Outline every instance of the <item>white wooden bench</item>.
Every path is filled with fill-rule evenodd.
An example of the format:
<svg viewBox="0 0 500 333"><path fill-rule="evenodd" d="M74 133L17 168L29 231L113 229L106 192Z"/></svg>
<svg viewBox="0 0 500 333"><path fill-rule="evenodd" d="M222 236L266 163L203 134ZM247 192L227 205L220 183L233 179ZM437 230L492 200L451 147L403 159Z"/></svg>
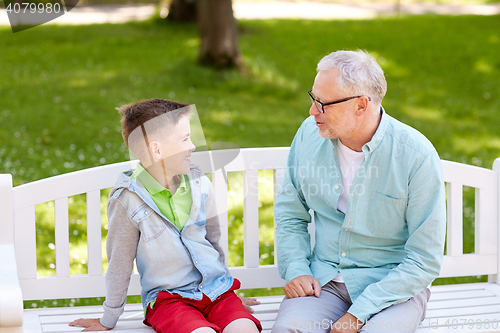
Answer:
<svg viewBox="0 0 500 333"><path fill-rule="evenodd" d="M134 162L124 162L61 175L12 188L11 175L0 175L0 333L43 332L73 332L81 329L66 326L73 319L81 317L99 317L102 310L100 306L36 309L23 310L23 300L102 297L106 294L102 264L101 219L101 204L100 191L113 186L119 173L136 167ZM440 277L451 277L489 275L488 283L435 286L428 306L427 317L418 332L500 332L500 297L499 217L500 159L497 159L492 170L446 161L442 162L447 188L448 221L446 254ZM242 149L238 156L222 170L213 170L209 152L193 154L193 159L206 173L211 173L220 212L228 212L228 191L223 172L242 171L244 176L244 267L231 267L232 274L239 279L244 289L280 287L285 283L279 276L276 265L259 265L258 170L273 169L274 193L278 190L286 165L288 148ZM86 193L87 215L88 275L70 275L68 211L68 197ZM35 205L54 200L55 208L56 276L37 277ZM475 253L463 254L463 186L475 187ZM114 331L152 333L151 329L142 324L142 309L140 304L129 304ZM262 304L255 307L255 314L262 322L265 332L269 332L283 296L268 296L259 298ZM228 251L228 216L224 214L222 220L222 245ZM131 280L129 295L140 295L139 279L136 273ZM230 150L217 153L231 155ZM475 325L469 327L472 319Z"/></svg>

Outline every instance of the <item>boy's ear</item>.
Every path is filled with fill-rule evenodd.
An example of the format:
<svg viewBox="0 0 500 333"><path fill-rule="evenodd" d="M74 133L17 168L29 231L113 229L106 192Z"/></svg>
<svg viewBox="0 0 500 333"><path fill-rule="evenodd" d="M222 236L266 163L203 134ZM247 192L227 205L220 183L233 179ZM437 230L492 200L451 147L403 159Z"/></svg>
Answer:
<svg viewBox="0 0 500 333"><path fill-rule="evenodd" d="M149 148L151 155L154 159L159 160L161 159L161 152L159 143L156 141L153 141L149 142Z"/></svg>

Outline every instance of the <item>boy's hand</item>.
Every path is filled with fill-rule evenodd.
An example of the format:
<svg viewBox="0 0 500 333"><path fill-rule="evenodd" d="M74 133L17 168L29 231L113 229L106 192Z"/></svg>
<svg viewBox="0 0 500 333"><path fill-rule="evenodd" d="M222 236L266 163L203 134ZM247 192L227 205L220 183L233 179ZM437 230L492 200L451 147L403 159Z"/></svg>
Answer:
<svg viewBox="0 0 500 333"><path fill-rule="evenodd" d="M249 306L253 305L257 305L262 304L254 298L249 298L241 296L238 295L238 296L242 302L245 308L249 313L253 313L255 311Z"/></svg>
<svg viewBox="0 0 500 333"><path fill-rule="evenodd" d="M99 319L98 318L90 319L86 319L82 318L74 321L69 324L69 326L73 326L84 327L86 328L81 332L96 331L112 330L110 329L112 328L108 328L102 325L101 324Z"/></svg>

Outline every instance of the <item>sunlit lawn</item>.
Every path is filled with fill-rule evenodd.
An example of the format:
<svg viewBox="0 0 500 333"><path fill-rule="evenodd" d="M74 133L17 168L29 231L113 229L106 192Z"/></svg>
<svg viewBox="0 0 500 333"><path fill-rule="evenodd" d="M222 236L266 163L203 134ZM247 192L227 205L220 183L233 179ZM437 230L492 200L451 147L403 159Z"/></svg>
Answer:
<svg viewBox="0 0 500 333"><path fill-rule="evenodd" d="M278 20L241 22L240 46L244 57L245 70L217 72L194 64L199 44L196 25L170 25L155 21L114 25L70 26L42 26L14 34L6 27L0 28L0 171L13 174L15 185L63 173L126 160L128 155L119 132L119 117L114 108L122 104L144 98L169 98L196 104L208 141L234 142L241 147L289 146L297 128L307 115L309 104L306 94L313 82L316 62L324 55L338 49L365 49L375 56L386 72L389 89L384 105L388 113L423 132L434 144L442 158L490 168L494 159L500 156L500 97L500 56L500 17L456 17L424 16L360 21L330 21ZM86 273L86 226L84 198L76 197L70 199L71 267L73 273ZM37 228L39 275L54 275L53 209L50 203L37 206ZM260 228L266 236L261 241L261 263L274 263L272 227L272 197L262 195ZM242 208L230 212L232 265L242 265ZM464 217L465 252L473 252L473 191L466 189ZM241 175L230 175L231 188L236 193L242 184ZM102 303L102 300L72 300L69 304ZM103 233L106 233L105 197L103 192ZM271 178L262 176L262 181L272 187ZM460 281L478 281L474 276ZM266 290L246 294L265 294ZM436 283L459 281L446 279ZM53 300L41 305L51 306Z"/></svg>

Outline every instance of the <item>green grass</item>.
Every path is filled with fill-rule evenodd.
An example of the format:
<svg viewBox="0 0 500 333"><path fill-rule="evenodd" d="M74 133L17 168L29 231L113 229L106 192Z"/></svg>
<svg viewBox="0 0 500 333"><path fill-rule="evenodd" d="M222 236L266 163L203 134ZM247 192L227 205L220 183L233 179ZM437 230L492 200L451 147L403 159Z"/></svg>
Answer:
<svg viewBox="0 0 500 333"><path fill-rule="evenodd" d="M290 20L240 21L240 44L245 65L245 71L215 71L195 64L199 43L196 25L169 25L159 20L115 25L67 26L41 26L15 34L7 27L0 27L0 141L0 172L13 173L15 185L75 170L127 160L128 154L119 133L119 117L114 108L122 104L146 98L171 98L196 105L208 141L234 142L241 147L288 146L301 122L308 116L309 101L306 93L312 85L316 64L323 55L338 49L365 49L375 56L385 70L389 89L384 105L388 113L421 131L433 142L442 158L490 168L494 159L500 156L500 119L497 114L500 107L500 59L497 51L500 45L500 21L498 16L486 17L461 16L455 17L432 16L404 17L358 21L322 21ZM70 207L70 225L72 236L72 272L85 272L85 217L84 198L76 197ZM37 221L40 274L52 275L53 214L49 203L37 207ZM473 252L473 191L465 191L464 235L466 252ZM272 229L272 199L261 198L261 229L266 234ZM272 235L261 241L262 263L273 263ZM241 207L231 212L231 231L235 239L241 236ZM241 261L241 241L231 242L231 264L238 265ZM246 292L248 294L280 293L280 290ZM446 278L437 283L448 283L463 280ZM240 176L234 174L231 178L234 187ZM51 306L51 300L36 306ZM103 209L103 231L105 235L105 214ZM89 300L73 300L72 305ZM468 281L481 280L472 276Z"/></svg>

